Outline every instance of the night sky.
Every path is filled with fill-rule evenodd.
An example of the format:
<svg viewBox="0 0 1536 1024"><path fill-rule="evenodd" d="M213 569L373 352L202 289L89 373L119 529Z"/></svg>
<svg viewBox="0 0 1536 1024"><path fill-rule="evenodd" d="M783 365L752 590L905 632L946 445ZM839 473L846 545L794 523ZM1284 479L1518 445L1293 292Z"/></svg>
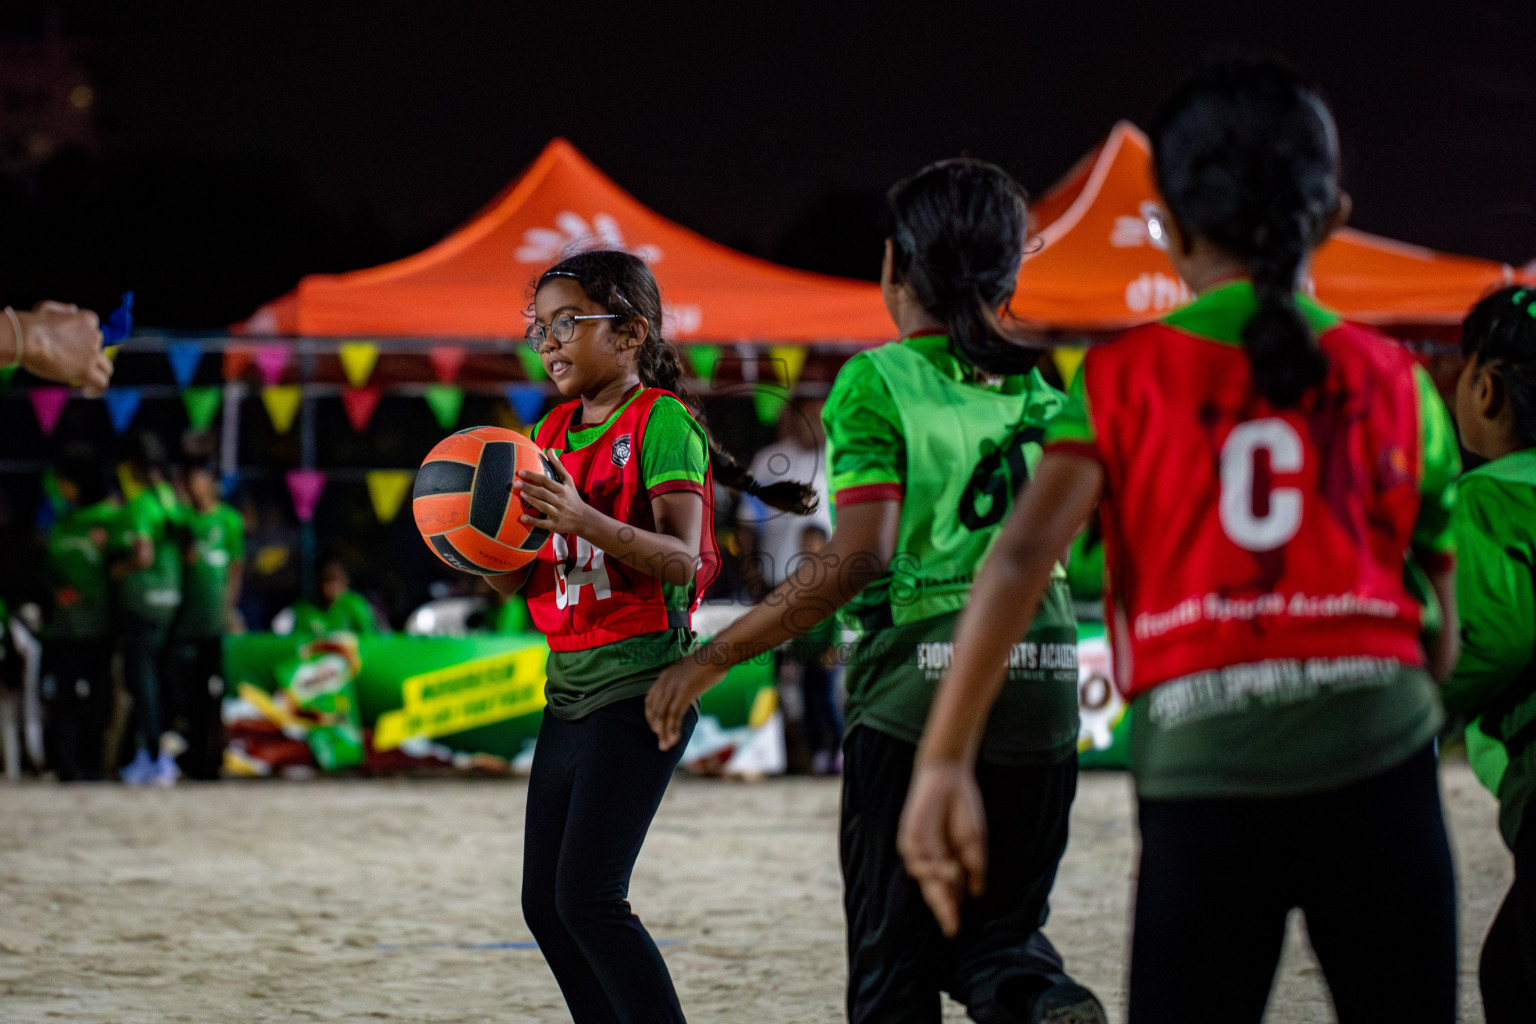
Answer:
<svg viewBox="0 0 1536 1024"><path fill-rule="evenodd" d="M308 272L345 270L408 254L441 237L484 205L556 134L568 137L621 185L660 213L727 245L812 269L871 276L877 268L879 193L927 161L962 151L999 162L1036 193L1051 185L1122 116L1144 124L1163 96L1208 53L1239 51L1280 55L1321 87L1338 116L1357 227L1433 247L1520 263L1536 256L1536 4L1500 1L1434 5L1443 13L1405 15L1401 4L1315 3L792 4L667 6L548 3L98 3L58 3L67 32L89 43L82 58L97 85L100 153L63 157L26 180L0 183L0 272L10 303L50 295L103 303L119 288L136 287L146 323L202 328L236 320ZM5 0L0 31L37 31L45 4Z"/></svg>

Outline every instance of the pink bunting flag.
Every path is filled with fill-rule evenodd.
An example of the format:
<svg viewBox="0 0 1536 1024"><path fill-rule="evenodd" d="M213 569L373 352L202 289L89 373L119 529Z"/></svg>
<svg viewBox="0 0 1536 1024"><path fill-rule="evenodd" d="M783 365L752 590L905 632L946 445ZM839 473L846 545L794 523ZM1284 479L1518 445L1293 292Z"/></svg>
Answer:
<svg viewBox="0 0 1536 1024"><path fill-rule="evenodd" d="M438 345L429 349L429 356L439 381L446 384L455 382L467 358L467 350L460 346Z"/></svg>
<svg viewBox="0 0 1536 1024"><path fill-rule="evenodd" d="M296 514L301 522L311 522L326 481L326 474L322 471L311 469L295 469L287 472L286 479Z"/></svg>
<svg viewBox="0 0 1536 1024"><path fill-rule="evenodd" d="M289 354L287 347L280 344L267 344L256 347L255 359L265 384L269 386L278 384L287 365Z"/></svg>
<svg viewBox="0 0 1536 1024"><path fill-rule="evenodd" d="M29 397L40 427L45 436L51 436L55 429L69 398L69 389L62 387L38 387L30 390Z"/></svg>

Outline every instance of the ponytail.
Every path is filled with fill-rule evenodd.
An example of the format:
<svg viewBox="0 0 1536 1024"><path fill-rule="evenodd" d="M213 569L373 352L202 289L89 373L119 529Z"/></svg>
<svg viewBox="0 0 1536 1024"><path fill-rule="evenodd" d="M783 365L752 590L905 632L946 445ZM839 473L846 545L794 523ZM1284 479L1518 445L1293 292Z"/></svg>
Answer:
<svg viewBox="0 0 1536 1024"><path fill-rule="evenodd" d="M1258 305L1242 333L1255 391L1278 408L1294 407L1306 392L1326 378L1328 364L1294 298L1302 263L1320 242L1339 206L1337 141L1332 117L1324 103L1291 72L1273 63L1236 61L1216 64L1184 83L1165 104L1152 124L1154 168L1159 190L1184 239L1201 237L1247 264Z"/></svg>
<svg viewBox="0 0 1536 1024"><path fill-rule="evenodd" d="M730 489L753 495L772 508L798 515L808 515L817 510L820 498L809 484L795 481L780 481L765 485L759 483L746 467L721 446L711 430L698 400L682 383L682 367L674 348L659 335L648 332L637 353L636 366L643 385L675 393L689 408L704 431L714 478Z"/></svg>
<svg viewBox="0 0 1536 1024"><path fill-rule="evenodd" d="M1249 359L1254 389L1278 408L1294 407L1308 389L1325 379L1328 364L1296 302L1295 293L1300 266L1307 248L1303 225L1292 216L1269 229L1267 244L1254 246L1255 256L1248 261L1258 307L1244 328L1242 338Z"/></svg>
<svg viewBox="0 0 1536 1024"><path fill-rule="evenodd" d="M610 311L645 321L646 335L636 352L636 371L643 385L673 393L688 407L705 434L714 479L733 490L751 494L772 508L798 515L808 515L817 509L819 498L810 484L783 480L767 485L759 484L753 475L722 447L710 429L698 399L683 386L684 372L675 350L661 335L663 315L659 288L648 266L635 255L616 250L592 250L568 256L543 274L538 283L553 275L573 278L588 296Z"/></svg>

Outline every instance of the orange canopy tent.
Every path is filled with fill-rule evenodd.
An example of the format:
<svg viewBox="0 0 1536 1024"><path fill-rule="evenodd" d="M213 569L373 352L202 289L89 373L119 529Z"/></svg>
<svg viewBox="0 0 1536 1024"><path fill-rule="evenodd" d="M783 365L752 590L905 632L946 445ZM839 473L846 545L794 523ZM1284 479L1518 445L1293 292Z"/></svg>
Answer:
<svg viewBox="0 0 1536 1024"><path fill-rule="evenodd" d="M1041 246L1025 259L1012 309L1021 317L1056 332L1105 333L1148 321L1192 297L1147 229L1147 216L1155 204L1149 141L1134 125L1121 121L1103 142L1033 206ZM1320 302L1351 318L1395 331L1458 325L1470 306L1488 289L1529 275L1497 262L1440 253L1347 228L1339 231L1314 255L1310 285Z"/></svg>
<svg viewBox="0 0 1536 1024"><path fill-rule="evenodd" d="M677 341L880 342L894 333L876 285L785 268L721 246L655 214L617 186L563 139L555 139L511 185L468 223L425 251L386 265L346 273L305 276L294 291L265 305L238 328L240 333L309 336L516 337L522 335L531 282L570 246L582 244L625 248L648 260L657 277L666 303L664 332Z"/></svg>
<svg viewBox="0 0 1536 1024"><path fill-rule="evenodd" d="M658 216L618 187L566 141L556 138L521 176L467 224L421 253L371 269L303 277L295 290L262 306L235 331L246 335L507 338L521 333L531 280L573 243L626 247L651 262L668 303L666 332L677 341L855 342L870 344L890 339L893 330L874 284L792 270L738 253ZM1123 121L1032 207L1042 245L1025 259L1013 305L1015 313L1051 333L1102 334L1147 321L1188 300L1191 295L1147 230L1147 214L1154 203L1149 142L1135 126ZM1310 284L1322 302L1354 319L1402 332L1452 327L1483 292L1504 282L1536 276L1493 261L1445 254L1344 228L1315 254Z"/></svg>

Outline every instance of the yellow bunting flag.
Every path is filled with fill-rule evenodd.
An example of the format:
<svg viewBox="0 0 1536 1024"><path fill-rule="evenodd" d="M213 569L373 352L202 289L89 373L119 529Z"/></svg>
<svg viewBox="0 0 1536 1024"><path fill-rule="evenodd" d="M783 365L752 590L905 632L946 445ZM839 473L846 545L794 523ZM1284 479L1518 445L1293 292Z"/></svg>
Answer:
<svg viewBox="0 0 1536 1024"><path fill-rule="evenodd" d="M1086 349L1077 347L1058 347L1052 351L1052 357L1064 385L1070 385L1074 379L1086 355Z"/></svg>
<svg viewBox="0 0 1536 1024"><path fill-rule="evenodd" d="M808 355L808 347L801 345L780 345L769 348L770 357L778 372L782 374L785 387L792 390L799 378Z"/></svg>
<svg viewBox="0 0 1536 1024"><path fill-rule="evenodd" d="M339 346L338 354L346 376L352 387L361 388L366 385L376 365L378 357L378 348L374 343L366 341L346 341Z"/></svg>
<svg viewBox="0 0 1536 1024"><path fill-rule="evenodd" d="M378 521L387 524L394 520L413 482L414 474L409 470L390 469L368 471L365 478L369 495Z"/></svg>
<svg viewBox="0 0 1536 1024"><path fill-rule="evenodd" d="M302 388L297 385L272 385L261 388L261 397L275 430L280 434L285 434L291 427L297 414L302 396Z"/></svg>

